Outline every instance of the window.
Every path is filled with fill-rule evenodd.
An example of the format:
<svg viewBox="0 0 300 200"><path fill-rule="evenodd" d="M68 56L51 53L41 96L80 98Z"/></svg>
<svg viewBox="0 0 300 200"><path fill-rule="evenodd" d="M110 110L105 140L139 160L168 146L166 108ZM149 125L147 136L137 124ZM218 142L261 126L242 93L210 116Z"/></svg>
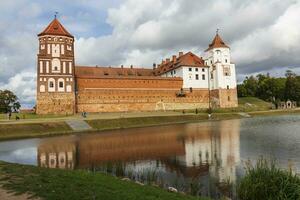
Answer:
<svg viewBox="0 0 300 200"><path fill-rule="evenodd" d="M173 74L176 74L176 70L175 71L174 69Z"/></svg>
<svg viewBox="0 0 300 200"><path fill-rule="evenodd" d="M213 77L213 73L211 73L211 79L213 79L214 75Z"/></svg>
<svg viewBox="0 0 300 200"><path fill-rule="evenodd" d="M228 101L230 101L230 96L228 96Z"/></svg>
<svg viewBox="0 0 300 200"><path fill-rule="evenodd" d="M193 88L191 87L189 89L191 93L193 90Z"/></svg>
<svg viewBox="0 0 300 200"><path fill-rule="evenodd" d="M206 69L202 68L202 72L205 72L205 70Z"/></svg>
<svg viewBox="0 0 300 200"><path fill-rule="evenodd" d="M225 72L225 76L229 76L228 72Z"/></svg>
<svg viewBox="0 0 300 200"><path fill-rule="evenodd" d="M230 88L228 84L227 87L228 90Z"/></svg>
<svg viewBox="0 0 300 200"><path fill-rule="evenodd" d="M192 68L189 68L189 71L192 71Z"/></svg>
<svg viewBox="0 0 300 200"><path fill-rule="evenodd" d="M59 82L59 87L62 88L64 87L64 83L63 82Z"/></svg>
<svg viewBox="0 0 300 200"><path fill-rule="evenodd" d="M211 65L213 63L211 59Z"/></svg>
<svg viewBox="0 0 300 200"><path fill-rule="evenodd" d="M225 59L225 63L227 63L227 59Z"/></svg>
<svg viewBox="0 0 300 200"><path fill-rule="evenodd" d="M50 89L51 88L54 88L54 83L51 81L49 84Z"/></svg>
<svg viewBox="0 0 300 200"><path fill-rule="evenodd" d="M199 75L197 73L195 76L196 81L197 80L199 80Z"/></svg>
<svg viewBox="0 0 300 200"><path fill-rule="evenodd" d="M202 80L205 80L205 75L203 74L202 76Z"/></svg>
<svg viewBox="0 0 300 200"><path fill-rule="evenodd" d="M198 72L198 68L195 68L195 71Z"/></svg>

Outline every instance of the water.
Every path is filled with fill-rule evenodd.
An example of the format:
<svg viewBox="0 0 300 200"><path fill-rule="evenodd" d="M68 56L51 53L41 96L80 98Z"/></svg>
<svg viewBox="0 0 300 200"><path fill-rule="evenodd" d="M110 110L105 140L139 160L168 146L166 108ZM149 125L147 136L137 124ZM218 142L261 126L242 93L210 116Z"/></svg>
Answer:
<svg viewBox="0 0 300 200"><path fill-rule="evenodd" d="M244 173L244 162L249 160L254 161L261 156L268 158L275 158L281 168L293 167L295 171L299 172L300 162L300 115L295 115L286 116L242 119L208 122L152 127L107 131L96 134L86 134L38 139L31 139L0 142L0 159L9 162L35 165L48 168L83 169L103 172L119 176L126 176L137 181L154 184L164 187L172 186L181 191L195 195L209 196L215 198L225 195L234 197L234 185Z"/></svg>

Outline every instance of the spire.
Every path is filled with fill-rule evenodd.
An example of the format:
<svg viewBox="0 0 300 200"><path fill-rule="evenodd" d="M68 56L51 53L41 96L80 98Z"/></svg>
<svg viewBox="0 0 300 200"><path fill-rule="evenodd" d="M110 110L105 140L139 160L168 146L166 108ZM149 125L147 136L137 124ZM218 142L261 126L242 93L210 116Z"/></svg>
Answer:
<svg viewBox="0 0 300 200"><path fill-rule="evenodd" d="M74 36L69 33L59 21L57 18L57 16L58 12L55 12L54 19L45 29L44 31L37 35L39 36L48 35L52 35L65 36L74 38Z"/></svg>
<svg viewBox="0 0 300 200"><path fill-rule="evenodd" d="M205 51L208 51L214 48L228 48L230 47L226 45L222 39L219 34L219 29L216 30L216 35L213 40L211 44L209 44L209 48Z"/></svg>

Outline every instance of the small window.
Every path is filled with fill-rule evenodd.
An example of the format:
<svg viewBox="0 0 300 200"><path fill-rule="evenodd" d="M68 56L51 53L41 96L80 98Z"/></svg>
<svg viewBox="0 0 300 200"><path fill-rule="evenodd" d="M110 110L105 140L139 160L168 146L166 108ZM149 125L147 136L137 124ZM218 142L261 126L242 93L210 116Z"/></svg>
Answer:
<svg viewBox="0 0 300 200"><path fill-rule="evenodd" d="M191 87L189 89L191 93L193 90L193 88Z"/></svg>
<svg viewBox="0 0 300 200"><path fill-rule="evenodd" d="M54 88L54 83L52 82L50 82L49 85L50 88Z"/></svg>
<svg viewBox="0 0 300 200"><path fill-rule="evenodd" d="M59 82L59 87L62 88L64 87L64 83L63 82Z"/></svg>
<svg viewBox="0 0 300 200"><path fill-rule="evenodd" d="M230 88L228 84L227 87L228 90Z"/></svg>
<svg viewBox="0 0 300 200"><path fill-rule="evenodd" d="M228 101L230 101L230 96L228 96Z"/></svg>
<svg viewBox="0 0 300 200"><path fill-rule="evenodd" d="M229 76L228 72L225 72L225 76Z"/></svg>
<svg viewBox="0 0 300 200"><path fill-rule="evenodd" d="M211 79L215 78L214 77L212 72L211 75Z"/></svg>
<svg viewBox="0 0 300 200"><path fill-rule="evenodd" d="M227 63L227 59L225 59L225 63Z"/></svg>
<svg viewBox="0 0 300 200"><path fill-rule="evenodd" d="M203 74L202 76L202 80L205 80L205 75Z"/></svg>
<svg viewBox="0 0 300 200"><path fill-rule="evenodd" d="M198 68L195 68L195 71L198 72Z"/></svg>
<svg viewBox="0 0 300 200"><path fill-rule="evenodd" d="M176 74L176 70L175 71L174 69L173 74Z"/></svg>
<svg viewBox="0 0 300 200"><path fill-rule="evenodd" d="M211 65L213 63L211 59Z"/></svg>
<svg viewBox="0 0 300 200"><path fill-rule="evenodd" d="M202 68L202 72L205 72L205 68Z"/></svg>
<svg viewBox="0 0 300 200"><path fill-rule="evenodd" d="M189 68L189 71L192 71L192 68Z"/></svg>
<svg viewBox="0 0 300 200"><path fill-rule="evenodd" d="M195 76L196 81L197 80L199 80L199 75L197 73Z"/></svg>

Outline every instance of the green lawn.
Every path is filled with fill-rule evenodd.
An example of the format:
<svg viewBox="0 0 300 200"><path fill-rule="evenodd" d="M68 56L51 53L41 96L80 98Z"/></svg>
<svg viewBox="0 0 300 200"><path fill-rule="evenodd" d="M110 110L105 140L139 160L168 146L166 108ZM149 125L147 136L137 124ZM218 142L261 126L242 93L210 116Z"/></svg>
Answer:
<svg viewBox="0 0 300 200"><path fill-rule="evenodd" d="M71 128L64 122L42 122L38 123L28 123L20 124L22 123L14 124L0 124L0 140L3 140L17 138L29 138L34 137L49 136L58 134L71 133Z"/></svg>
<svg viewBox="0 0 300 200"><path fill-rule="evenodd" d="M0 183L4 189L16 192L17 194L28 193L34 196L40 197L46 200L83 200L87 199L120 200L196 200L196 199L200 200L204 199L176 193L171 193L157 187L151 186L141 186L135 183L121 180L117 178L99 173L94 173L86 171L82 171L78 170L72 171L56 169L50 169L6 163L0 161L0 177L1 175Z"/></svg>

